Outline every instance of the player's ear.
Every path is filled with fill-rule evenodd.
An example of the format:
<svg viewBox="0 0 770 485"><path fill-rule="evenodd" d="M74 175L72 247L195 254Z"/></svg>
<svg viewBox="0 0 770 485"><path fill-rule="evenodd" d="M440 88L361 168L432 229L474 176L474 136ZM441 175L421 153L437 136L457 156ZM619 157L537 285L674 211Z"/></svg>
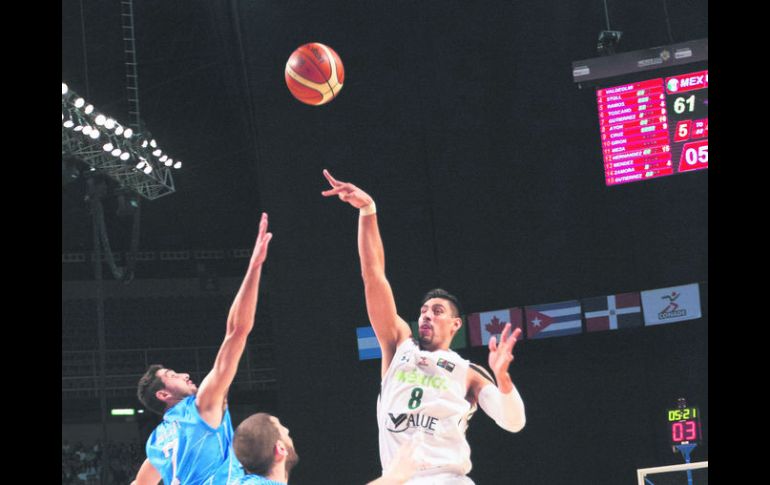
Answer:
<svg viewBox="0 0 770 485"><path fill-rule="evenodd" d="M283 442L284 441L278 440L274 447L274 453L276 460L280 461L285 458L288 454L287 448Z"/></svg>
<svg viewBox="0 0 770 485"><path fill-rule="evenodd" d="M171 397L171 393L165 389L161 389L161 390L156 391L155 396L160 401L164 402Z"/></svg>

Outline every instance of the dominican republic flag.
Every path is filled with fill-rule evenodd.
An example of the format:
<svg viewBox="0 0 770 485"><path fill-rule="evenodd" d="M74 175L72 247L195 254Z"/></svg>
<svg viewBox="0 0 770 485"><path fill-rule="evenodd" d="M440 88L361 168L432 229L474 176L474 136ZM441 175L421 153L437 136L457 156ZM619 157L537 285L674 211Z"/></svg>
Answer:
<svg viewBox="0 0 770 485"><path fill-rule="evenodd" d="M652 290L642 291L641 294L645 325L656 325L700 318L701 314L699 287L698 283Z"/></svg>
<svg viewBox="0 0 770 485"><path fill-rule="evenodd" d="M380 347L373 329L370 325L366 327L359 327L356 329L358 345L359 360L365 360L381 358L382 356Z"/></svg>
<svg viewBox="0 0 770 485"><path fill-rule="evenodd" d="M587 332L643 327L640 292L633 292L606 296L582 299L582 308L586 323Z"/></svg>
<svg viewBox="0 0 770 485"><path fill-rule="evenodd" d="M450 344L450 349L459 349L468 347L467 340L467 323L465 318L463 318L463 324L454 336ZM410 327L412 331L413 338L419 338L419 329L418 320L409 322Z"/></svg>
<svg viewBox="0 0 770 485"><path fill-rule="evenodd" d="M506 323L511 323L511 333L517 328L523 328L523 310L520 306L513 308L471 314L467 317L469 330L471 346L487 346L491 337L496 336L499 344L500 336Z"/></svg>
<svg viewBox="0 0 770 485"><path fill-rule="evenodd" d="M525 313L527 325L527 339L554 337L582 333L581 310L581 306L579 300L572 300L563 302L531 306L525 306Z"/></svg>

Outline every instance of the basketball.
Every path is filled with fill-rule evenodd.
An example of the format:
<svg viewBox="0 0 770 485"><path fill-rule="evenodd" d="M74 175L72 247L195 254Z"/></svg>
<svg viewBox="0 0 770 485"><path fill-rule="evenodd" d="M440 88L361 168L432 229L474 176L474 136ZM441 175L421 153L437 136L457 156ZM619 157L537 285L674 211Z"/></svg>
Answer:
<svg viewBox="0 0 770 485"><path fill-rule="evenodd" d="M290 55L285 68L285 80L289 90L296 99L306 104L313 105L323 105L334 99L342 89L344 81L344 67L339 56L332 48L320 43L309 43L299 47Z"/></svg>

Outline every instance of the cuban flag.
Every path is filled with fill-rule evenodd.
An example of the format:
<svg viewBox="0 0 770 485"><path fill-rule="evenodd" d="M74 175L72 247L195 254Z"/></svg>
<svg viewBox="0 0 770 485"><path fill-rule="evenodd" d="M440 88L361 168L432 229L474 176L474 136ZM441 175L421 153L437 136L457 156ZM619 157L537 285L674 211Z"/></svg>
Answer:
<svg viewBox="0 0 770 485"><path fill-rule="evenodd" d="M365 360L381 358L382 356L381 349L373 329L370 325L365 327L359 327L356 329L358 346L359 360Z"/></svg>
<svg viewBox="0 0 770 485"><path fill-rule="evenodd" d="M640 292L632 292L606 296L582 299L582 308L586 322L586 331L590 332L631 328L643 326Z"/></svg>
<svg viewBox="0 0 770 485"><path fill-rule="evenodd" d="M511 323L511 333L517 328L523 328L523 309L519 307L471 314L467 317L470 337L471 346L487 346L491 337L496 336L499 344L500 336L504 328L506 323Z"/></svg>
<svg viewBox="0 0 770 485"><path fill-rule="evenodd" d="M572 300L561 302L541 305L525 306L525 313L527 325L527 339L555 337L582 333L581 306L579 300Z"/></svg>

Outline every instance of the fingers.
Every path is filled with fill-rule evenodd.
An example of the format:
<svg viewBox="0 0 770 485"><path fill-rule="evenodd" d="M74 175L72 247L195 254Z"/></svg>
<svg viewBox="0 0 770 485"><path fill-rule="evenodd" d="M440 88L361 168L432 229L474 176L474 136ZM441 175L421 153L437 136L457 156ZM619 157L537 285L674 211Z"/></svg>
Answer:
<svg viewBox="0 0 770 485"><path fill-rule="evenodd" d="M489 341L489 351L492 352L496 352L497 350L497 344L496 337L494 336L492 336Z"/></svg>
<svg viewBox="0 0 770 485"><path fill-rule="evenodd" d="M336 195L340 193L341 192L348 192L352 190L350 187L346 186L346 184L341 184L333 188L328 190L322 191L322 195L327 196L325 197Z"/></svg>
<svg viewBox="0 0 770 485"><path fill-rule="evenodd" d="M258 237L263 237L267 230L268 224L268 217L267 213L263 212L260 220Z"/></svg>
<svg viewBox="0 0 770 485"><path fill-rule="evenodd" d="M521 329L517 328L507 340L505 345L507 354L512 355L512 350L516 343L518 338L521 334Z"/></svg>
<svg viewBox="0 0 770 485"><path fill-rule="evenodd" d="M330 184L334 187L340 184L330 173L327 169L323 169L323 174Z"/></svg>
<svg viewBox="0 0 770 485"><path fill-rule="evenodd" d="M501 345L506 343L508 336L509 333L511 329L511 324L507 322L501 334L500 341Z"/></svg>

